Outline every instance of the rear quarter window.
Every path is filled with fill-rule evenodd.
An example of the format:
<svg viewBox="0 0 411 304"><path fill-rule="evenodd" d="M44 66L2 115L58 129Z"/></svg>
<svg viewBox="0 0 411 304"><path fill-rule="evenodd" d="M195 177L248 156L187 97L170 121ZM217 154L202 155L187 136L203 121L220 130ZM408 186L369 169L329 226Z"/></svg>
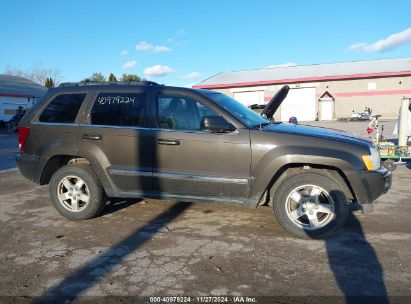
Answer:
<svg viewBox="0 0 411 304"><path fill-rule="evenodd" d="M53 123L74 123L77 116L79 110L86 96L85 92L80 94L62 94L55 97L53 99L46 107L40 116L39 119L40 122Z"/></svg>

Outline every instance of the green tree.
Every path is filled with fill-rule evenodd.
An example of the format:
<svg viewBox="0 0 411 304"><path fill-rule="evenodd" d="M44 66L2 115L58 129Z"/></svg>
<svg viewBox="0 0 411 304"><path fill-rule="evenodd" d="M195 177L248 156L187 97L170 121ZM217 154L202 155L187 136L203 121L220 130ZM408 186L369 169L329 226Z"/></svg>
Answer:
<svg viewBox="0 0 411 304"><path fill-rule="evenodd" d="M101 73L100 72L97 72L93 73L91 77L88 79L91 81L97 81L102 82L106 81L106 80L105 76Z"/></svg>
<svg viewBox="0 0 411 304"><path fill-rule="evenodd" d="M47 77L45 81L44 86L47 88L52 88L54 87L54 83L52 78L51 77Z"/></svg>
<svg viewBox="0 0 411 304"><path fill-rule="evenodd" d="M117 80L117 79L113 73L110 73L109 78L108 76L108 81L111 82L116 82Z"/></svg>
<svg viewBox="0 0 411 304"><path fill-rule="evenodd" d="M122 81L140 81L141 79L138 75L134 74L123 74L121 78Z"/></svg>
<svg viewBox="0 0 411 304"><path fill-rule="evenodd" d="M46 88L50 88L49 78L46 78L45 83L44 81L44 85Z"/></svg>

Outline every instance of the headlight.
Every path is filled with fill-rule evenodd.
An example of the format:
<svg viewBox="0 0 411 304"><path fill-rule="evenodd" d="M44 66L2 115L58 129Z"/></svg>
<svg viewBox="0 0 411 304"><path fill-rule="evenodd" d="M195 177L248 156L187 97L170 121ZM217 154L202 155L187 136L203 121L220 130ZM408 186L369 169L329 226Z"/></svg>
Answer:
<svg viewBox="0 0 411 304"><path fill-rule="evenodd" d="M362 158L365 165L368 170L376 170L380 168L381 164L381 162L378 150L376 148L372 147L370 147L370 155L363 155Z"/></svg>

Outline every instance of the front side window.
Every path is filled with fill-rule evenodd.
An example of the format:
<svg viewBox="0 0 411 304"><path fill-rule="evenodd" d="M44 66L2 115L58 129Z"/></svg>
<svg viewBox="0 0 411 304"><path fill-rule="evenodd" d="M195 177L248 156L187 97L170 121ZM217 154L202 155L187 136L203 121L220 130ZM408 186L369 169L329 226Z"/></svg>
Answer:
<svg viewBox="0 0 411 304"><path fill-rule="evenodd" d="M209 108L190 97L165 94L160 94L157 98L157 115L158 119L157 126L162 129L185 130L191 130L196 131L205 130L203 125L205 120L210 117L221 117L221 116Z"/></svg>
<svg viewBox="0 0 411 304"><path fill-rule="evenodd" d="M77 116L79 110L86 96L85 92L80 94L64 94L56 96L46 107L41 115L40 114L39 120L40 122L55 123L74 123Z"/></svg>
<svg viewBox="0 0 411 304"><path fill-rule="evenodd" d="M145 107L146 93L128 93L120 92L122 93L111 92L109 93L100 93L97 97L92 108L90 118L91 116L91 124L96 125L103 125L131 127L144 127L145 123Z"/></svg>

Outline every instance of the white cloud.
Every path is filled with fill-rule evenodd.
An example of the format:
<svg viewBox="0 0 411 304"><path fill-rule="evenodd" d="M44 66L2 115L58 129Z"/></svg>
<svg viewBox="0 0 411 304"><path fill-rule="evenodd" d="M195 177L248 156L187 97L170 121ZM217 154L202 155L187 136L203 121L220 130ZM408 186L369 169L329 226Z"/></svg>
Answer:
<svg viewBox="0 0 411 304"><path fill-rule="evenodd" d="M144 74L147 76L164 76L175 72L174 69L171 68L167 66L159 65L153 65L155 66L148 67L144 69Z"/></svg>
<svg viewBox="0 0 411 304"><path fill-rule="evenodd" d="M123 64L122 67L125 68L125 69L134 67L137 63L137 61L135 60L131 61L129 61Z"/></svg>
<svg viewBox="0 0 411 304"><path fill-rule="evenodd" d="M197 72L192 72L186 75L181 76L178 78L187 79L193 79L201 77L201 73Z"/></svg>
<svg viewBox="0 0 411 304"><path fill-rule="evenodd" d="M172 38L168 38L166 41L169 43L179 47L184 45L188 43L186 40L179 40L181 39L177 40Z"/></svg>
<svg viewBox="0 0 411 304"><path fill-rule="evenodd" d="M284 67L288 67L297 66L297 63L293 62L288 62L286 63L274 65L270 65L266 67L268 68L273 68Z"/></svg>
<svg viewBox="0 0 411 304"><path fill-rule="evenodd" d="M167 52L172 51L172 49L165 46L158 45L154 45L145 41L141 41L136 45L136 49L140 51L155 52L153 53Z"/></svg>
<svg viewBox="0 0 411 304"><path fill-rule="evenodd" d="M143 41L139 42L136 46L136 49L140 51L148 51L153 49L153 45L145 41Z"/></svg>
<svg viewBox="0 0 411 304"><path fill-rule="evenodd" d="M357 43L352 45L348 47L348 51L376 52L382 52L392 50L401 46L405 44L411 43L411 27L403 31L392 34L386 38L378 41L372 44L369 44L365 42Z"/></svg>
<svg viewBox="0 0 411 304"><path fill-rule="evenodd" d="M154 51L155 53L164 52L168 52L172 51L172 49L165 46L156 46L154 47Z"/></svg>
<svg viewBox="0 0 411 304"><path fill-rule="evenodd" d="M122 50L124 51L121 51L120 56L125 56L129 54L130 53L126 50Z"/></svg>

